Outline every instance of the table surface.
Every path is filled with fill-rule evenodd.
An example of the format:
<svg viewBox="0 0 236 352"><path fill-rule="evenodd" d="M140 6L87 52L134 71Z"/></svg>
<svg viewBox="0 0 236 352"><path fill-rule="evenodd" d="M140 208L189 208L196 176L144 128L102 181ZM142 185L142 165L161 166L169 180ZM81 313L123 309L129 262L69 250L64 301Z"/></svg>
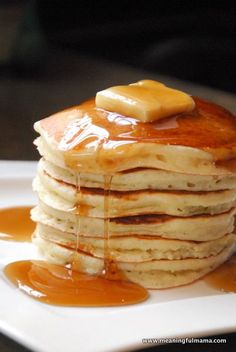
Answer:
<svg viewBox="0 0 236 352"><path fill-rule="evenodd" d="M0 117L2 134L0 141L0 159L17 160L35 160L39 158L32 144L34 138L33 123L42 118L62 109L79 103L89 97L94 96L97 91L113 85L128 83L143 79L153 79L161 81L172 87L180 89L190 94L198 96L217 103L236 113L236 95L201 86L153 73L140 71L124 66L78 54L66 53L57 50L53 50L47 54L40 73L30 76L16 75L5 71L2 66L0 69L4 74L0 76ZM227 339L227 345L218 345L204 344L204 351L212 352L226 350L236 350L236 333L218 336ZM25 352L29 350L1 334L0 333L0 352ZM144 350L146 351L181 351L188 345L174 345L156 346ZM200 345L191 345L191 352L199 349Z"/></svg>

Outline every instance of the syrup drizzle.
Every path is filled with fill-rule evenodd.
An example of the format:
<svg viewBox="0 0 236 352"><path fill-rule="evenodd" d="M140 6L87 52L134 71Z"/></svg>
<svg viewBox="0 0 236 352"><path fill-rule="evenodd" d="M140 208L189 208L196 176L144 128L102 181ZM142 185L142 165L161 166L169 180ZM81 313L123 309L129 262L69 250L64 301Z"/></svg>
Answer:
<svg viewBox="0 0 236 352"><path fill-rule="evenodd" d="M59 150L65 155L67 166L73 169L93 173L95 168L101 173L109 174L125 170L128 166L137 167L142 159L142 166L151 166L145 158L149 148L157 148L155 154L159 153L156 145L185 146L204 150L214 158L204 166L220 167L219 161L236 159L236 123L235 116L225 109L217 105L198 98L194 98L196 106L193 111L167 117L163 119L149 123L145 123L133 118L104 110L96 107L94 98L79 105L63 111L40 121L40 125L55 141ZM231 171L231 162L226 165L222 165L222 171ZM136 144L141 142L143 148L137 148ZM161 163L157 162L157 167L163 168Z"/></svg>
<svg viewBox="0 0 236 352"><path fill-rule="evenodd" d="M35 225L30 218L30 214L31 206L21 206L19 207L15 207L0 209L0 240L8 241L29 242L31 241L31 237L35 227Z"/></svg>
<svg viewBox="0 0 236 352"><path fill-rule="evenodd" d="M103 273L105 278L109 278L110 276L110 272L112 272L111 267L112 263L112 259L110 255L109 244L109 221L110 223L109 216L109 209L110 191L112 179L112 176L108 175L104 175L104 269Z"/></svg>
<svg viewBox="0 0 236 352"><path fill-rule="evenodd" d="M76 183L77 197L76 206L74 210L76 214L76 244L73 257L71 261L66 267L48 263L44 261L33 261L27 260L14 262L9 264L4 268L4 272L7 277L18 289L36 300L53 305L71 306L98 307L136 304L148 299L148 294L147 290L139 285L128 281L123 277L115 275L118 271L115 265L110 261L108 240L109 236L109 193L111 177L105 178L107 181L104 187L104 202L105 208L104 219L105 223L104 240L104 272L99 275L91 275L79 272L73 269L80 267L79 259L80 245L81 216L80 211L82 198L80 188L80 173L76 174Z"/></svg>
<svg viewBox="0 0 236 352"><path fill-rule="evenodd" d="M12 263L6 266L4 271L9 280L19 288L19 289L33 298L43 302L57 305L72 306L108 306L134 304L142 301L148 299L148 293L146 289L134 283L130 282L121 274L113 260L111 258L109 248L109 196L112 176L104 176L104 269L102 273L98 275L90 275L78 271L80 268L80 257L81 251L80 246L81 224L81 219L84 214L84 209L81 189L80 184L80 171L77 169L75 177L76 185L76 202L73 209L76 219L76 225L75 230L76 242L74 250L74 254L71 258L71 262L64 267L47 263L43 261L20 261ZM99 157L99 150L105 141L105 139L101 139L97 151Z"/></svg>
<svg viewBox="0 0 236 352"><path fill-rule="evenodd" d="M71 151L85 151L94 155L94 151L100 151L98 147L103 140L102 146L108 149L113 149L122 145L143 142L152 142L158 144L180 145L184 146L200 148L234 147L236 144L236 127L235 116L225 109L213 103L208 102L198 98L194 98L196 107L192 112L188 112L171 116L161 120L150 123L145 123L133 118L121 115L117 113L106 111L96 107L94 98L79 105L66 110L42 120L40 123L43 129L59 143L59 149L66 152ZM81 155L85 157L87 154Z"/></svg>
<svg viewBox="0 0 236 352"><path fill-rule="evenodd" d="M76 172L76 176L75 174L76 180L76 202L75 206L76 212L76 234L75 232L76 238L75 252L76 254L79 249L79 245L81 232L81 212L82 208L81 203L81 199L82 195L81 190L81 181L80 172Z"/></svg>
<svg viewBox="0 0 236 352"><path fill-rule="evenodd" d="M229 151L233 150L231 158L235 157L235 151L236 125L234 116L217 105L205 102L195 98L196 108L193 112L170 117L159 122L144 124L134 119L107 112L96 108L93 100L86 102L80 106L63 112L41 121L41 125L47 132L49 136L54 136L64 154L67 165L79 171L87 165L88 156L93 157L107 170L114 170L115 165L113 159L114 153L110 153L110 158L107 164L102 163L104 153L122 147L122 155L126 155L126 147L139 141L175 145L185 145L205 149L226 147ZM5 274L17 287L35 299L52 304L87 306L96 306L119 305L137 303L146 299L148 295L146 290L138 285L122 280L116 264L111 257L109 247L109 196L110 184L112 180L111 176L105 176L104 184L104 272L99 276L93 276L73 271L73 261L79 261L80 239L80 224L83 213L83 204L81 204L80 178L77 174L77 199L76 210L77 214L76 235L76 248L74 257L68 268L55 265L40 261L22 261L9 264L5 269ZM232 265L231 277L235 282L235 261L230 261L208 276L215 275L225 266ZM226 285L224 280L220 279L221 284L216 287L232 291L232 287L225 289ZM121 162L122 156L118 153L117 163ZM110 275L111 271L119 275Z"/></svg>

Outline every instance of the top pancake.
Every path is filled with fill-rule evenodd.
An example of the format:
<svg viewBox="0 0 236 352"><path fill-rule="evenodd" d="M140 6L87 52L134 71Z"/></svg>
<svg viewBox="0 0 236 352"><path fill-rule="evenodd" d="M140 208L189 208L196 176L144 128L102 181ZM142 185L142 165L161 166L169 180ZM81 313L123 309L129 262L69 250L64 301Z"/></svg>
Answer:
<svg viewBox="0 0 236 352"><path fill-rule="evenodd" d="M65 110L40 121L35 124L35 129L42 135L38 143L40 153L47 159L62 167L66 167L85 172L102 173L113 173L138 167L155 168L178 172L215 175L231 173L236 155L236 119L230 112L217 105L195 98L196 107L192 112L184 113L166 118L152 123L144 123L132 118L122 116L113 112L109 112L96 107L93 99L75 107Z"/></svg>

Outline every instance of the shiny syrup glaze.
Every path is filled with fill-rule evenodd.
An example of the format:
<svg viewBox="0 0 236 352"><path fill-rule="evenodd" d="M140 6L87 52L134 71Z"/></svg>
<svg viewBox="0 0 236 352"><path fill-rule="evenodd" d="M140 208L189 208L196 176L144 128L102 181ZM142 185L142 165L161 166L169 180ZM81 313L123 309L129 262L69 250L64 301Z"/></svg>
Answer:
<svg viewBox="0 0 236 352"><path fill-rule="evenodd" d="M31 221L30 216L30 211L32 207L26 206L19 207L15 207L0 209L0 240L11 241L18 241L22 242L26 241L31 242L31 237L35 227L35 224Z"/></svg>
<svg viewBox="0 0 236 352"><path fill-rule="evenodd" d="M236 255L234 254L230 259L215 270L207 275L204 279L209 285L219 290L226 292L235 292L236 294Z"/></svg>
<svg viewBox="0 0 236 352"><path fill-rule="evenodd" d="M146 299L148 295L147 291L142 287L127 281L111 280L107 278L79 273L68 268L57 265L47 263L43 261L27 261L12 262L5 267L4 272L11 282L18 287L21 291L38 300L52 305L73 306L109 306L124 305L138 303Z"/></svg>
<svg viewBox="0 0 236 352"><path fill-rule="evenodd" d="M192 112L188 112L162 119L158 121L149 123L144 123L132 118L123 116L113 112L109 112L96 107L94 99L85 102L78 106L63 111L41 121L40 123L43 129L59 143L59 148L64 151L75 150L82 150L85 148L97 148L102 145L108 148L115 148L122 145L141 141L143 143L147 142L161 144L180 145L199 148L214 148L223 147L230 148L236 145L236 119L230 112L215 104L207 102L198 98L194 98L196 106Z"/></svg>

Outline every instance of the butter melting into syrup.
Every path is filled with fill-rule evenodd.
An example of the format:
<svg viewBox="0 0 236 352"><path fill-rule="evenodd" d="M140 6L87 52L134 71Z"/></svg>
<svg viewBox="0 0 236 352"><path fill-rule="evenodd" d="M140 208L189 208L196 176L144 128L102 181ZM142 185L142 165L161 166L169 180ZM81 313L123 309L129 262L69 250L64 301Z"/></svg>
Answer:
<svg viewBox="0 0 236 352"><path fill-rule="evenodd" d="M188 112L172 116L156 121L149 123L145 123L129 117L125 117L117 113L105 111L96 107L94 99L86 101L80 105L63 111L41 121L41 126L47 131L48 135L54 138L62 150L67 151L71 150L77 152L85 148L91 148L94 156L94 148L98 148L104 146L109 149L112 149L119 145L127 144L128 145L137 142L153 142L159 144L179 145L204 149L221 147L223 146L228 148L235 146L236 132L235 116L224 108L217 105L198 98L194 98L196 107L192 112Z"/></svg>
<svg viewBox="0 0 236 352"><path fill-rule="evenodd" d="M55 115L54 120L45 119L43 123L49 134L53 134L58 140L63 142L65 146L64 151L65 161L69 167L74 167L75 163L71 157L71 152L76 154L87 146L93 146L96 151L96 158L99 159L99 149L104 146L111 149L113 145L124 141L128 144L138 140L147 141L154 140L160 143L169 144L185 145L199 148L218 147L225 144L230 148L234 143L236 135L235 123L231 114L213 104L207 103L196 99L197 110L192 112L151 124L144 124L131 119L101 111L95 109L93 100L82 105L75 112L77 118L84 116L84 121L82 125L79 120L75 120L74 130L66 136L62 134L69 122L66 116ZM113 175L104 175L104 271L97 276L80 273L72 270L79 258L80 246L80 216L84 216L81 201L79 165L77 162L76 186L78 199L75 209L77 216L76 234L77 240L74 259L67 268L41 261L20 261L7 265L4 271L6 275L18 288L37 300L56 305L73 306L107 306L131 304L141 302L148 297L147 291L140 286L127 281L124 275L120 270L110 255L109 246L109 193ZM236 292L236 259L233 258L205 278L208 283L220 290ZM2 232L8 233L9 238L14 239L14 230L8 222L9 228L2 226ZM3 215L0 219L4 225L4 210L1 211ZM9 239L3 235L0 239ZM60 128L55 132L55 126ZM22 221L20 226L24 226Z"/></svg>

